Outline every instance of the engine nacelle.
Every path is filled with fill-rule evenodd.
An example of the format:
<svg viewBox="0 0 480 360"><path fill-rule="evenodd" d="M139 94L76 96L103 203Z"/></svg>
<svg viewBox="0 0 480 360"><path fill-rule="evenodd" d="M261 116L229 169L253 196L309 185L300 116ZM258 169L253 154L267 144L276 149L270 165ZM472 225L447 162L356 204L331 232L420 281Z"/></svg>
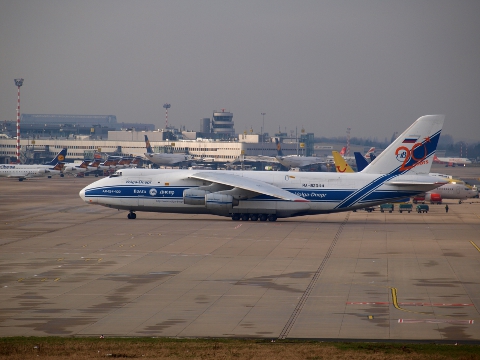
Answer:
<svg viewBox="0 0 480 360"><path fill-rule="evenodd" d="M184 204L191 205L205 205L205 196L211 192L194 188L190 189L184 190L183 195Z"/></svg>
<svg viewBox="0 0 480 360"><path fill-rule="evenodd" d="M234 203L238 204L238 200L236 200L230 195L214 193L210 193L205 195L205 204L206 208L212 210L213 213L228 214L233 207Z"/></svg>

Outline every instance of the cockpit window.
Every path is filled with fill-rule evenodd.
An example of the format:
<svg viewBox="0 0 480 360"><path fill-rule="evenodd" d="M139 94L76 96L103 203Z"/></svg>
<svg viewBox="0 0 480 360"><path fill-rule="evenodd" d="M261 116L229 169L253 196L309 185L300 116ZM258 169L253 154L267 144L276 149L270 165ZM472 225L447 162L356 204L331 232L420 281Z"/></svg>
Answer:
<svg viewBox="0 0 480 360"><path fill-rule="evenodd" d="M116 171L114 174L110 175L110 178L115 177L117 177L122 176L122 172L120 171Z"/></svg>

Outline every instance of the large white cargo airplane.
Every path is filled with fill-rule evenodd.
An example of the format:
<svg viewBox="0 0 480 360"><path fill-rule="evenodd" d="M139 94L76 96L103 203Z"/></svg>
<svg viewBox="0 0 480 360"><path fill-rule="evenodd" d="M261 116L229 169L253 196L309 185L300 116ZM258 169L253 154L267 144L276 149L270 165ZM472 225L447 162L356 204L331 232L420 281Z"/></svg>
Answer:
<svg viewBox="0 0 480 360"><path fill-rule="evenodd" d="M159 153L154 153L152 149L149 141L147 135L143 135L145 136L146 150L145 157L153 163L159 165L170 166L178 164L184 162L193 161L193 155L181 154Z"/></svg>
<svg viewBox="0 0 480 360"><path fill-rule="evenodd" d="M63 148L55 157L53 160L46 164L40 165L11 164L4 164L0 165L0 177L18 178L19 181L29 178L46 176L50 177L53 175L61 174L62 169L64 165L64 161L66 156L67 150L66 148Z"/></svg>
<svg viewBox="0 0 480 360"><path fill-rule="evenodd" d="M425 192L445 184L446 180L428 175L444 121L444 115L428 115L420 118L412 125L362 172L352 174L330 173L293 173L262 171L161 170L145 170L135 169L119 170L111 176L95 182L82 189L78 195L86 202L129 211L128 219L136 219L136 211L206 214L212 214L230 217L234 220L267 220L274 221L278 218L346 211L384 203ZM412 143L404 141L414 139Z"/></svg>

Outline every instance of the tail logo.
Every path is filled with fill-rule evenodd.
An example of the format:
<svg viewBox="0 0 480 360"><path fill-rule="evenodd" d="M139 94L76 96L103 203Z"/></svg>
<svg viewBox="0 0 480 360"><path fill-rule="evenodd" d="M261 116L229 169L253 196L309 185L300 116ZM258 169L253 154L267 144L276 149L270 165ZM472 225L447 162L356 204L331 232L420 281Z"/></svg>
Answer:
<svg viewBox="0 0 480 360"><path fill-rule="evenodd" d="M418 165L419 165L429 161L425 160L428 154L427 146L423 143L415 143L411 149L404 146L401 146L396 149L395 153L397 161L402 162L400 169L401 172L409 170ZM421 150L415 152L419 147L423 147L423 155ZM430 137L425 138L425 143L430 141ZM407 165L411 160L415 162L411 165Z"/></svg>
<svg viewBox="0 0 480 360"><path fill-rule="evenodd" d="M147 140L146 143L146 147L149 148L151 147L150 144L149 140Z"/></svg>
<svg viewBox="0 0 480 360"><path fill-rule="evenodd" d="M343 170L341 168L340 170L340 165L338 165L337 167L336 165L337 172L342 173L346 171L347 167L345 166Z"/></svg>
<svg viewBox="0 0 480 360"><path fill-rule="evenodd" d="M58 161L64 161L65 159L65 157L64 156L60 154L58 157Z"/></svg>

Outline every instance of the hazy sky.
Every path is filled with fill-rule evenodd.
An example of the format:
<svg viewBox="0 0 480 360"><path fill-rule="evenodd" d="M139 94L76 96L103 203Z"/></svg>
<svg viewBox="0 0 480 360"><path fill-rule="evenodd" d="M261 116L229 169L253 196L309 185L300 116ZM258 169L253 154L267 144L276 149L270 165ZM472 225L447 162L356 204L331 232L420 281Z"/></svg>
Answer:
<svg viewBox="0 0 480 360"><path fill-rule="evenodd" d="M23 77L21 112L61 114L114 114L119 122L147 122L162 128L165 123L164 103L171 103L169 123L198 131L201 117L211 117L213 110L225 109L233 112L236 132L252 128L258 133L262 124L261 112L266 112L265 127L270 133L303 127L317 136L345 136L347 126L351 128L351 136L389 138L394 131L402 131L420 116L428 114L446 114L444 133L451 134L455 141L463 139L480 140L480 1L405 0L297 1L266 0L246 1L200 1L44 0L0 0L0 120L16 120L16 97L15 77Z"/></svg>

